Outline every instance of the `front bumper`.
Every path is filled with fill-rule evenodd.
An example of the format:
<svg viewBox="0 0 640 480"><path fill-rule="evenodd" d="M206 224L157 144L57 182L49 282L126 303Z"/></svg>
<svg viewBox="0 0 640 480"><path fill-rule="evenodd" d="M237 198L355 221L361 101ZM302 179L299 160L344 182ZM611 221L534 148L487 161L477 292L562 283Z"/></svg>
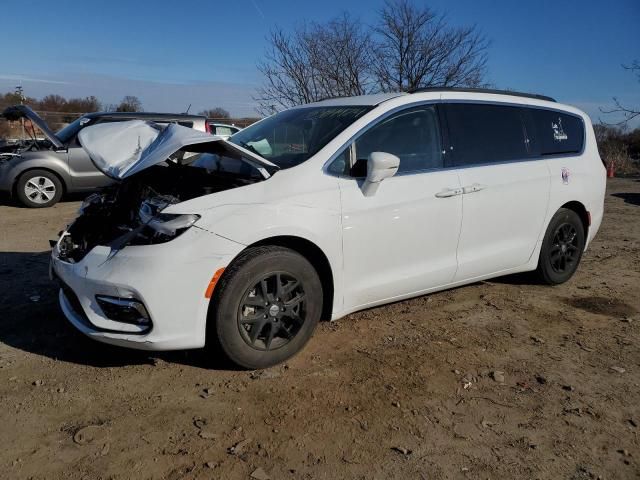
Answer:
<svg viewBox="0 0 640 480"><path fill-rule="evenodd" d="M51 259L51 271L64 285L59 294L60 306L67 319L81 332L94 339L111 344L145 350L168 350L198 348L205 346L206 323L209 300L204 293L215 271L226 266L245 246L194 226L186 232L168 243L143 246L128 246L113 255L109 247L96 246L80 262L72 263L59 259L57 246L53 249ZM96 295L135 299L143 303L149 314L152 323L150 328L112 320L107 317L96 300Z"/></svg>
<svg viewBox="0 0 640 480"><path fill-rule="evenodd" d="M12 165L11 164L11 160L1 159L0 157L0 192L4 192L12 194L12 189L14 178L11 174Z"/></svg>

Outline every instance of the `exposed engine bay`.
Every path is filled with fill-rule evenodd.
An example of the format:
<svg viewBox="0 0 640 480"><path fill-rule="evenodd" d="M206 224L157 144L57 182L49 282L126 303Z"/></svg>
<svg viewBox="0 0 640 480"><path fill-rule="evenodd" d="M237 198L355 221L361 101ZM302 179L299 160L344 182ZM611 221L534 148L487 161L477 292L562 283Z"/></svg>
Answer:
<svg viewBox="0 0 640 480"><path fill-rule="evenodd" d="M0 142L0 160L4 159L8 159L13 155L18 155L24 152L46 150L56 147L61 147L60 141L56 136L49 128L45 121L28 107L24 105L14 105L6 108L1 115L5 120L15 122L23 119L23 134L27 134L29 138L24 138L8 142ZM38 138L36 126L45 137Z"/></svg>
<svg viewBox="0 0 640 480"><path fill-rule="evenodd" d="M59 258L76 263L97 245L109 246L114 253L129 245L147 245L167 242L181 234L196 223L200 217L196 214L170 214L162 212L168 206L199 197L265 180L279 168L255 154L214 136L175 124L164 126L138 120L125 122L107 123L84 128L78 135L78 140L98 169L118 182L85 200L75 221L62 235L57 244Z"/></svg>
<svg viewBox="0 0 640 480"><path fill-rule="evenodd" d="M58 243L59 258L73 263L79 261L97 245L110 246L115 252L128 245L143 245L163 243L175 238L197 221L198 215L175 215L163 214L162 210L171 205L194 198L250 184L263 179L257 171L252 172L250 168L237 172L226 172L220 169L205 168L210 161L218 156L206 153L191 156L189 165L177 163L171 160L162 165L155 165L115 185L106 188L101 192L90 195L83 203L78 217L68 228Z"/></svg>
<svg viewBox="0 0 640 480"><path fill-rule="evenodd" d="M9 159L13 156L18 156L24 152L46 150L51 149L52 145L48 140L39 139L34 136L27 140L20 140L4 143L0 141L0 160L5 159Z"/></svg>

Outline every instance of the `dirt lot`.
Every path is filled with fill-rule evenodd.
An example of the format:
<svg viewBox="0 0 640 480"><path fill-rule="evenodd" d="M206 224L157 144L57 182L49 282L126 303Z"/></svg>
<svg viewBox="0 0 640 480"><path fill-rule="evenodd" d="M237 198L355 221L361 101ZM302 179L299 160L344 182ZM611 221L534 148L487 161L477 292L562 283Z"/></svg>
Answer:
<svg viewBox="0 0 640 480"><path fill-rule="evenodd" d="M233 371L220 366L201 351L151 355L93 343L72 329L59 312L55 288L47 281L48 241L75 213L78 202L66 202L47 210L30 210L0 205L0 478L268 478L274 479L397 478L439 479L444 478L640 478L640 182L631 178L610 181L604 223L573 281L555 288L533 284L525 277L499 279L362 312L335 323L323 323L304 352L285 365L261 372Z"/></svg>

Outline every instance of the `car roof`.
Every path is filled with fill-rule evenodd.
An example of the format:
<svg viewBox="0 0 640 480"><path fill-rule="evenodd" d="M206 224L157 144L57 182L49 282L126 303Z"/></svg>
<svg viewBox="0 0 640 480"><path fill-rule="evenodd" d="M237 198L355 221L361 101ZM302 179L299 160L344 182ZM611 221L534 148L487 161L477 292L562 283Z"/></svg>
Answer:
<svg viewBox="0 0 640 480"><path fill-rule="evenodd" d="M391 92L389 93L384 93L364 95L359 96L341 97L328 98L320 101L303 105L300 107L321 106L375 106L390 99L405 95L408 95L403 92Z"/></svg>
<svg viewBox="0 0 640 480"><path fill-rule="evenodd" d="M202 120L206 117L199 115L169 113L140 112L95 112L84 115L85 118L108 118L154 120Z"/></svg>
<svg viewBox="0 0 640 480"><path fill-rule="evenodd" d="M463 93L476 95L480 98L490 95L495 95L507 97L517 97L544 101L547 102L557 102L554 98L539 94L496 89L480 88L437 87L426 87L412 90L407 93L403 92L394 92L355 96L331 98L307 104L300 107L317 106L376 106L389 100L403 96L422 94L430 94L439 95L442 99L446 98L451 94Z"/></svg>

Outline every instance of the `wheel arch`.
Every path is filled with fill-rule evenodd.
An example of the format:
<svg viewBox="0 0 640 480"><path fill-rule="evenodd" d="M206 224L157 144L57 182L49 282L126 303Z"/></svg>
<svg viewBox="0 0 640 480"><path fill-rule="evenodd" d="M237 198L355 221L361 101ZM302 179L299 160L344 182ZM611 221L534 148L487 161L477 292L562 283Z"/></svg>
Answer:
<svg viewBox="0 0 640 480"><path fill-rule="evenodd" d="M589 213L585 206L581 202L577 201L571 201L562 205L560 208L565 208L573 211L578 215L581 220L584 230L585 244L588 237L590 222L590 218Z"/></svg>
<svg viewBox="0 0 640 480"><path fill-rule="evenodd" d="M332 314L334 297L334 283L333 270L328 258L322 249L312 241L299 236L281 235L263 239L246 247L249 248L260 246L273 245L288 248L300 254L310 262L318 274L323 287L323 303L321 320L329 320Z"/></svg>
<svg viewBox="0 0 640 480"><path fill-rule="evenodd" d="M315 269L319 276L323 287L323 302L321 320L330 320L332 314L335 288L334 283L333 269L327 256L321 248L315 243L303 237L290 235L281 235L264 238L248 245L239 252L229 264L226 268L233 264L237 258L241 255L248 249L263 246L278 246L288 248L298 253L307 259ZM211 316L211 310L215 302L210 302L208 316Z"/></svg>
<svg viewBox="0 0 640 480"><path fill-rule="evenodd" d="M38 170L46 171L56 176L60 182L62 187L62 193L63 195L67 193L69 189L68 188L67 181L64 174L51 168L44 166L30 166L21 171L16 174L13 180L11 191L11 196L16 196L16 191L18 182L21 177L25 174L31 171Z"/></svg>

